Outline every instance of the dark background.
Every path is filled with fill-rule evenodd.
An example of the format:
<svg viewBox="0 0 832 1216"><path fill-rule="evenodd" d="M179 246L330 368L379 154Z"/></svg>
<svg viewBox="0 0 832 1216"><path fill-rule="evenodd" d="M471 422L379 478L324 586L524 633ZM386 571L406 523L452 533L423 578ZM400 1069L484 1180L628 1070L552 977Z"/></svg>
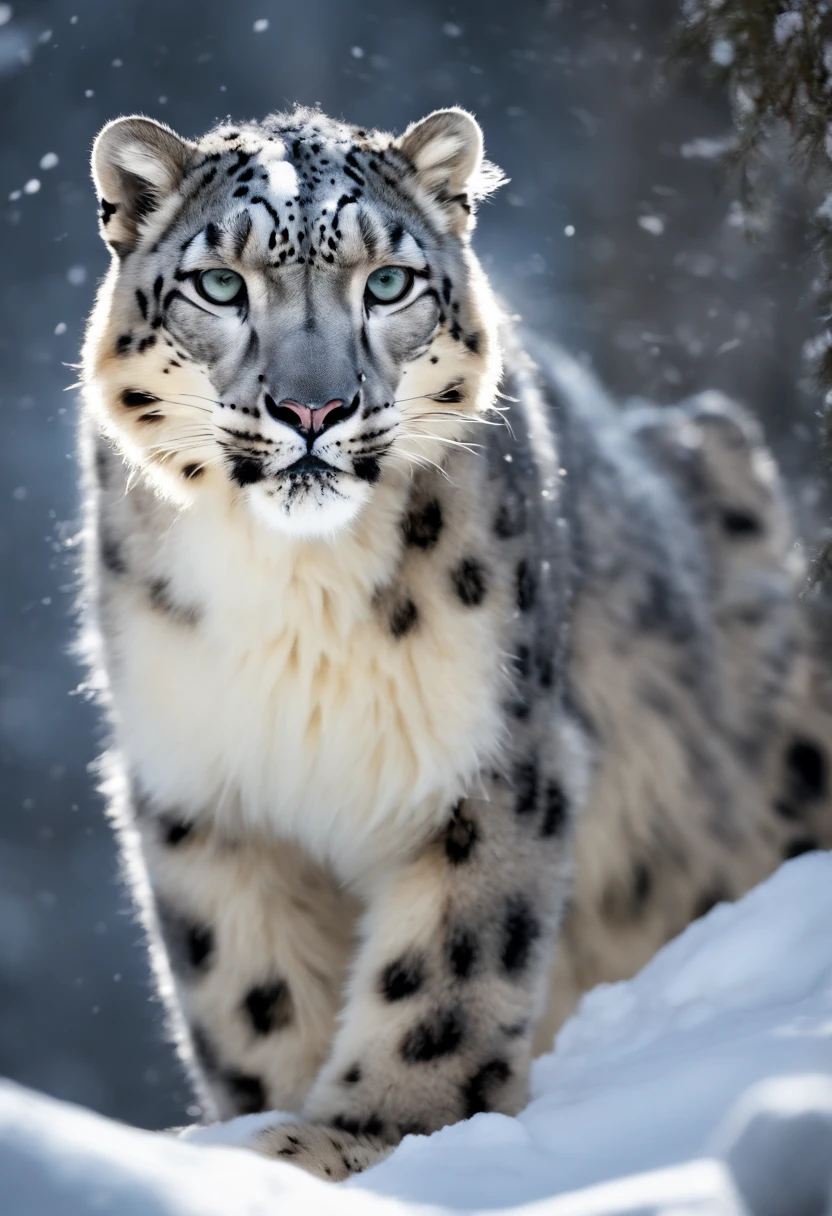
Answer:
<svg viewBox="0 0 832 1216"><path fill-rule="evenodd" d="M433 108L457 102L473 110L485 127L488 150L512 180L481 213L477 247L512 310L592 363L618 398L641 394L667 403L705 386L722 387L758 410L792 481L807 538L826 511L817 500L817 398L807 380L802 347L817 331L812 293L811 200L782 163L776 167L778 206L770 231L752 246L731 220L737 185L721 166L683 151L693 140L724 135L730 123L722 92L696 72L664 72L675 10L671 0L510 0L291 0L32 0L0 5L0 865L0 1073L133 1122L156 1126L184 1121L191 1097L162 1033L161 1012L151 992L140 934L119 879L114 849L89 770L103 734L71 654L78 499L75 481L73 371L86 315L106 262L88 176L88 149L98 128L111 117L140 110L194 136L227 114L239 119L303 101L355 122L399 130Z"/></svg>

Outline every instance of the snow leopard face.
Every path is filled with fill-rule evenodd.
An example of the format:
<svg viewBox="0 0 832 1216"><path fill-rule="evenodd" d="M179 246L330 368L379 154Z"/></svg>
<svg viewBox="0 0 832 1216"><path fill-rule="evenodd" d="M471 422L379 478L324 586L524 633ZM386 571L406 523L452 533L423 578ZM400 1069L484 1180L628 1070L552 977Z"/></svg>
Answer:
<svg viewBox="0 0 832 1216"><path fill-rule="evenodd" d="M381 480L424 463L440 463L449 443L457 442L470 416L491 403L499 374L494 305L469 243L474 203L500 181L498 171L483 161L480 127L462 110L437 111L398 138L345 126L313 111L299 110L242 126L221 126L194 144L147 118L121 118L102 129L92 155L102 235L115 254L98 300L85 347L84 379L107 428L129 460L143 467L161 491L184 503L218 485L229 487L272 527L301 537L331 534L354 519Z"/></svg>

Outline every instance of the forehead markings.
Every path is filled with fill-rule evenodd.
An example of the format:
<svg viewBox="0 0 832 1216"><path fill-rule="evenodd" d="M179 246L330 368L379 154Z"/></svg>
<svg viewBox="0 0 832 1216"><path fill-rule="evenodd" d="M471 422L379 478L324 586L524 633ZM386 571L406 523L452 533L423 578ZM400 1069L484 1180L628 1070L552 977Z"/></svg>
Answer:
<svg viewBox="0 0 832 1216"><path fill-rule="evenodd" d="M405 175L409 168L391 149L357 145L354 138L325 138L313 127L313 136L297 134L291 143L291 161L287 155L287 142L292 130L283 130L255 146L249 138L247 147L208 152L195 168L211 163L210 174L217 174L217 160L231 158L231 163L221 166L231 185L245 180L256 188L262 178L272 199L260 191L247 200L249 205L266 212L272 228L268 231L245 210L228 222L209 221L202 230L205 247L240 256L252 236L261 237L272 252L278 251L270 265L276 269L287 263L314 264L318 258L331 265L337 260L346 263L395 256L409 263L416 274L430 276L422 242L405 231L382 187L379 209L369 208L362 202L368 176L373 174L396 192L396 202L409 214L415 202L385 170L388 150L398 170ZM340 171L356 184L336 199L323 197L320 187L326 174ZM196 232L181 245L182 253L195 255ZM236 131L220 137L229 142L240 135ZM417 228L426 227L425 216L418 215ZM337 177L331 177L328 184L337 185ZM367 166L362 165L359 155L368 160ZM185 257L182 264L192 263L191 257ZM231 196L238 197L239 185Z"/></svg>

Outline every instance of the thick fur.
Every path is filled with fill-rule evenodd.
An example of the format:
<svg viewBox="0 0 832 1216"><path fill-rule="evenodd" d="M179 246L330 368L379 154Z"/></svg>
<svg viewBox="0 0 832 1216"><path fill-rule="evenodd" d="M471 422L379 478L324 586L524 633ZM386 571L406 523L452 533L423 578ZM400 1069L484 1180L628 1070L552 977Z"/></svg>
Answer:
<svg viewBox="0 0 832 1216"><path fill-rule="evenodd" d="M586 374L559 353L543 350L536 365L514 345L469 245L473 205L500 177L483 162L480 129L462 110L437 113L396 139L299 110L188 142L146 119L120 120L104 129L93 153L103 232L115 255L90 324L84 355L87 645L113 725L106 784L177 1042L210 1117L278 1107L298 1115L257 1134L253 1146L335 1180L375 1162L408 1132L426 1132L485 1109L514 1114L526 1100L528 1067L588 986L632 974L656 949L717 900L735 898L794 852L830 842L825 713L798 591L803 577L778 476L754 424L734 405L709 395L670 410L615 412ZM364 292L369 273L385 264L410 268L413 282L401 301L379 307ZM318 406L337 399L350 405L338 422L314 435L300 432L281 402ZM227 307L200 296L199 273L221 266L243 277L246 295Z"/></svg>

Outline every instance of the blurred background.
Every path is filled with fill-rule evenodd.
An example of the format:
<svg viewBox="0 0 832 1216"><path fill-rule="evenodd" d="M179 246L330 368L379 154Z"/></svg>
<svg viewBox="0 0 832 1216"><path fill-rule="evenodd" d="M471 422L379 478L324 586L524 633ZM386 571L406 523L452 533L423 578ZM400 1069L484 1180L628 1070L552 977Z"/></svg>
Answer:
<svg viewBox="0 0 832 1216"><path fill-rule="evenodd" d="M808 544L829 507L819 498L818 398L807 376L803 349L816 332L810 217L814 201L783 161L775 160L776 204L769 230L750 244L738 223L736 182L710 154L730 128L723 92L694 71L666 70L676 6L666 0L463 0L302 0L29 0L0 4L0 837L0 1072L39 1089L147 1127L186 1121L189 1089L163 1036L161 1012L151 990L141 937L119 877L116 855L89 770L103 739L97 711L83 692L84 673L71 656L78 498L75 482L73 365L106 253L97 235L87 156L96 130L112 116L141 111L195 136L223 117L258 117L299 100L361 124L398 130L435 107L458 103L475 111L485 129L489 154L512 180L481 213L476 245L511 310L588 361L620 400L636 395L670 403L707 385L722 388L757 410L789 475Z"/></svg>

